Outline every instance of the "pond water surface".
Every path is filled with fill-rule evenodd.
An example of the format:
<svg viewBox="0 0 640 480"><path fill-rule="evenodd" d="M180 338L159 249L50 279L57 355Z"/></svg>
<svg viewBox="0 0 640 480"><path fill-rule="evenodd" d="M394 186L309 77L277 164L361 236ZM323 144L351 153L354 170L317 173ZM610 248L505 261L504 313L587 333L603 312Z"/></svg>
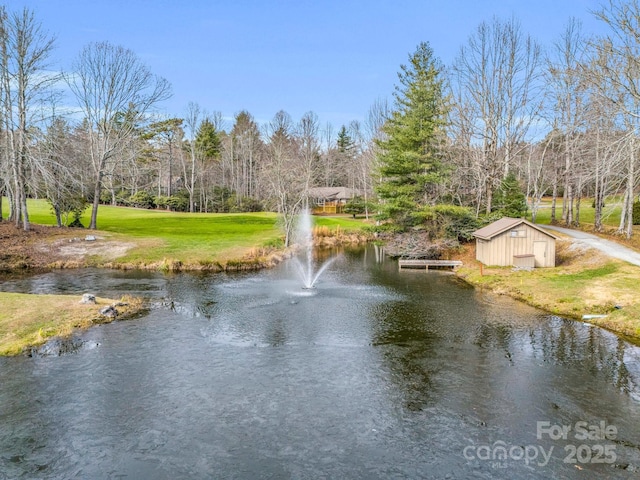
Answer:
<svg viewBox="0 0 640 480"><path fill-rule="evenodd" d="M125 293L150 297L153 308L141 318L94 327L81 335L83 346L75 353L54 357L0 359L0 479L121 479L218 479L607 478L640 478L640 349L601 329L551 316L510 300L467 287L447 272L398 271L396 262L380 259L372 247L346 251L324 273L313 290L302 290L291 261L258 273L202 275L89 270L56 272L3 281L0 290L42 293L89 293L115 298Z"/></svg>

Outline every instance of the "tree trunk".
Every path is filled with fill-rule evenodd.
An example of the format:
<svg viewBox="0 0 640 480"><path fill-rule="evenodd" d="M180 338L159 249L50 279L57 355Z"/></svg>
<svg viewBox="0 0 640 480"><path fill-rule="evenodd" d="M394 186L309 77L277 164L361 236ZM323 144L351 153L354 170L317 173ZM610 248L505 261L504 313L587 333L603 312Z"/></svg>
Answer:
<svg viewBox="0 0 640 480"><path fill-rule="evenodd" d="M627 239L631 238L633 231L633 207L635 178L635 142L631 141L630 146L627 177L627 182L625 195L625 199L623 207L623 213L620 221L619 232L624 234Z"/></svg>
<svg viewBox="0 0 640 480"><path fill-rule="evenodd" d="M617 233L620 234L626 233L624 228L626 224L627 217L628 211L627 207L629 202L629 191L626 187L621 212L619 227L618 227Z"/></svg>
<svg viewBox="0 0 640 480"><path fill-rule="evenodd" d="M62 221L60 209L58 203L56 203L52 206L53 208L56 220L56 223L57 227L62 227Z"/></svg>
<svg viewBox="0 0 640 480"><path fill-rule="evenodd" d="M21 202L22 220L23 231L30 231L30 224L27 207L27 202L26 193L24 190L24 181L23 184L23 191L20 197Z"/></svg>
<svg viewBox="0 0 640 480"><path fill-rule="evenodd" d="M566 200L563 208L564 214L564 218L566 226L571 227L573 223L573 211L574 195L572 185L569 183L566 187L566 192L565 196Z"/></svg>
<svg viewBox="0 0 640 480"><path fill-rule="evenodd" d="M550 222L552 224L556 223L556 214L557 200L558 190L557 181L557 177L556 175L556 180L554 180L552 192L552 201L551 205Z"/></svg>
<svg viewBox="0 0 640 480"><path fill-rule="evenodd" d="M599 129L596 129L596 144L595 153L596 157L595 164L595 183L594 206L595 210L594 215L594 227L595 231L600 232L602 229L602 220L603 194L601 182L600 163L600 158Z"/></svg>
<svg viewBox="0 0 640 480"><path fill-rule="evenodd" d="M100 197L102 182L103 170L104 169L100 168L96 178L96 182L94 188L94 195L92 207L91 218L90 222L89 229L97 229L97 217Z"/></svg>
<svg viewBox="0 0 640 480"><path fill-rule="evenodd" d="M172 194L172 159L173 155L171 142L169 142L169 147L168 168L168 172L167 191L167 195L169 198Z"/></svg>
<svg viewBox="0 0 640 480"><path fill-rule="evenodd" d="M191 174L190 178L189 199L189 209L190 213L193 213L195 209L194 208L195 189L196 177L196 158L195 151L192 155Z"/></svg>

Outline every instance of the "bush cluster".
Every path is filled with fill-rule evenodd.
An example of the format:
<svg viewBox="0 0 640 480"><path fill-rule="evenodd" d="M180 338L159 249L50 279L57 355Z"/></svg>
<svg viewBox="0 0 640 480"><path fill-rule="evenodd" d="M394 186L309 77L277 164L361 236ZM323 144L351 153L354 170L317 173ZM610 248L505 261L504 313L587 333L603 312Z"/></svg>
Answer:
<svg viewBox="0 0 640 480"><path fill-rule="evenodd" d="M187 189L180 189L171 196L159 195L154 195L147 191L141 190L132 195L128 195L123 189L115 193L115 204L119 206L126 206L149 209L162 209L179 212L189 212L189 195ZM214 187L207 201L206 205L202 205L202 211L218 213L239 213L264 211L264 206L259 200L249 197L240 197L227 188L219 187ZM101 194L100 200L104 204L113 204L114 197L111 192L106 191Z"/></svg>
<svg viewBox="0 0 640 480"><path fill-rule="evenodd" d="M633 224L636 225L640 225L640 201L636 201L633 205L632 218Z"/></svg>

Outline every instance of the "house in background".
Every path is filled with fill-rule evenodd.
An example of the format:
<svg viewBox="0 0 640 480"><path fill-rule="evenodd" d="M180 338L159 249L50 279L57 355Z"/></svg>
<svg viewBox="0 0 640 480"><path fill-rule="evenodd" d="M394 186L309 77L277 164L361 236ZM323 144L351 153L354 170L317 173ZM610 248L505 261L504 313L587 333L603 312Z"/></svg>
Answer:
<svg viewBox="0 0 640 480"><path fill-rule="evenodd" d="M360 193L356 190L344 187L316 187L309 189L309 203L312 210L311 214L333 214L342 213L347 201Z"/></svg>
<svg viewBox="0 0 640 480"><path fill-rule="evenodd" d="M525 268L544 267L555 267L555 258L556 252L555 243L557 237L534 224L523 219L505 217L472 233L476 239L476 259L487 266L513 266Z"/></svg>

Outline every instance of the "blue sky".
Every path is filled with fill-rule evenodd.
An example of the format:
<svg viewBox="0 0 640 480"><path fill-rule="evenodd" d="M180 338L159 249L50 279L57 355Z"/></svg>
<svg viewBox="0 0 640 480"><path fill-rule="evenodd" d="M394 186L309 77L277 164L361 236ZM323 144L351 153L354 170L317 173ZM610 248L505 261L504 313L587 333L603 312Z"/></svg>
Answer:
<svg viewBox="0 0 640 480"><path fill-rule="evenodd" d="M363 120L371 104L378 98L391 98L399 67L422 41L428 41L442 62L449 64L479 23L494 17L519 19L525 32L530 33L545 47L557 39L571 16L582 20L585 33L602 33L604 26L589 12L599 7L601 0L316 0L209 0L10 0L4 4L12 11L26 6L33 9L45 28L58 38L53 60L56 67L68 69L81 48L89 42L106 40L132 49L155 73L164 77L172 84L173 96L159 107L163 114L182 117L189 101L197 102L206 111L219 111L229 119L244 108L261 123L270 120L278 110L286 110L296 122L306 111L315 111L323 125L328 122L336 128L353 120Z"/></svg>

